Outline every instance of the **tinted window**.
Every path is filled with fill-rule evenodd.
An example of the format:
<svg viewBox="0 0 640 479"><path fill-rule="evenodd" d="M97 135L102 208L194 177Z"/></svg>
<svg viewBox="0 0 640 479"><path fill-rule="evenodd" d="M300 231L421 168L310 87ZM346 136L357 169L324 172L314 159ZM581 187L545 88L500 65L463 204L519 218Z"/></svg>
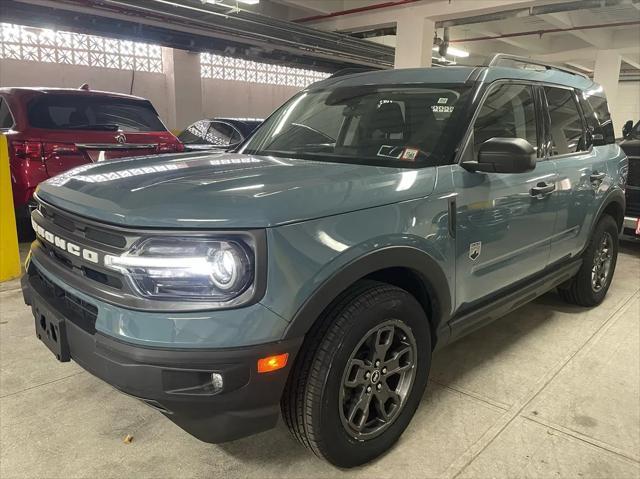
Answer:
<svg viewBox="0 0 640 479"><path fill-rule="evenodd" d="M191 125L181 133L178 137L181 142L185 144L207 144L207 133L210 125L210 121L206 120L201 120L196 122Z"/></svg>
<svg viewBox="0 0 640 479"><path fill-rule="evenodd" d="M0 96L0 129L8 129L12 127L14 123L14 121L10 111L9 110L7 102Z"/></svg>
<svg viewBox="0 0 640 479"><path fill-rule="evenodd" d="M582 118L580 114L573 90L549 87L543 87L546 95L550 120L551 146L551 155L560 155L572 153L586 149L585 145Z"/></svg>
<svg viewBox="0 0 640 479"><path fill-rule="evenodd" d="M536 126L535 103L531 87L526 85L501 84L490 91L479 112L474 125L474 143L476 151L481 144L487 140L495 137L504 138L521 138L526 140L537 150L538 146Z"/></svg>
<svg viewBox="0 0 640 479"><path fill-rule="evenodd" d="M587 92L583 92L583 103L588 105L588 109L583 107L587 121L588 126L593 128L593 133L599 133L603 135L603 140L599 144L613 144L615 141L615 134L613 125L606 98L591 95Z"/></svg>
<svg viewBox="0 0 640 479"><path fill-rule="evenodd" d="M234 137L235 129L225 123L213 121L210 125L207 135L207 143L218 146L227 146L233 143L237 143L239 141L237 133L235 140Z"/></svg>
<svg viewBox="0 0 640 479"><path fill-rule="evenodd" d="M123 99L104 96L62 95L52 95L32 100L28 106L28 119L31 126L38 128L65 130L95 130L135 132L166 131L149 101Z"/></svg>
<svg viewBox="0 0 640 479"><path fill-rule="evenodd" d="M302 92L274 113L249 139L243 151L247 153L330 161L341 161L370 164L425 165L440 164L451 161L452 155L448 148L451 139L461 131L456 119L462 115L468 88L421 87L391 87L371 85L364 85L356 87L340 87L333 89Z"/></svg>

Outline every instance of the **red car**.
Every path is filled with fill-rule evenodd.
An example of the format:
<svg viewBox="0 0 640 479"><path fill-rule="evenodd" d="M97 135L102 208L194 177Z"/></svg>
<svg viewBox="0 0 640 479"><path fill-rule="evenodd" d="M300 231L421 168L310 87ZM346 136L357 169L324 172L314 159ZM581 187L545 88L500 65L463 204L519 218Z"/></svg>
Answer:
<svg viewBox="0 0 640 479"><path fill-rule="evenodd" d="M37 184L78 165L127 156L137 156L169 152L184 151L184 146L162 123L155 109L148 100L134 96L90 90L84 85L79 89L35 88L0 88L0 133L6 134L8 140L14 204L19 222L29 217L29 206Z"/></svg>

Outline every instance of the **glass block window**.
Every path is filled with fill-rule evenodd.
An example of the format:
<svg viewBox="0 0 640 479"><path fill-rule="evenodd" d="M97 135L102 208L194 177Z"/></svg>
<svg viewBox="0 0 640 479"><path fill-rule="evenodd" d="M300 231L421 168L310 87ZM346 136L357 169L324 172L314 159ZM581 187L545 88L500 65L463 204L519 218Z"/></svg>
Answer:
<svg viewBox="0 0 640 479"><path fill-rule="evenodd" d="M295 68L251 61L220 55L205 53L200 53L201 65L201 77L206 78L240 81L277 85L295 86L303 88L314 82L327 78L331 74L323 72L299 68Z"/></svg>
<svg viewBox="0 0 640 479"><path fill-rule="evenodd" d="M0 58L67 64L162 73L162 55L161 46L69 32L56 31L4 23L0 23Z"/></svg>

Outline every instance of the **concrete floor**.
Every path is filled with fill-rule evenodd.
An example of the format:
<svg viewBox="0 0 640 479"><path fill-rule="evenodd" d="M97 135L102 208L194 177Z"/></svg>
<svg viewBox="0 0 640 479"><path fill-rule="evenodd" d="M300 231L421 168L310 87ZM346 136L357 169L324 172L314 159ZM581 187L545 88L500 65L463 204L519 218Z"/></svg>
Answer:
<svg viewBox="0 0 640 479"><path fill-rule="evenodd" d="M34 336L31 313L23 303L16 281L0 285L0 477L155 477L222 477L227 478L304 477L308 478L367 477L421 478L434 477L529 477L640 478L640 247L627 245L620 257L613 285L603 305L590 310L565 305L552 292L442 351L434 360L432 378L417 414L397 445L386 455L368 466L345 472L334 469L297 445L282 424L272 431L224 445L207 445L189 436L158 413L87 374L73 363L59 364ZM135 437L131 444L122 443L127 433Z"/></svg>

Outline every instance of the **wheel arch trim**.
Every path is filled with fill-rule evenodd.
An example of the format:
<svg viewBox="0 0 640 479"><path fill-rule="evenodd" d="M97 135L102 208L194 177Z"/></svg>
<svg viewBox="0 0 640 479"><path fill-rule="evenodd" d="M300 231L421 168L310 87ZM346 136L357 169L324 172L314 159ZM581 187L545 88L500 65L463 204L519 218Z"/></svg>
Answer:
<svg viewBox="0 0 640 479"><path fill-rule="evenodd" d="M306 334L323 312L340 294L359 280L379 271L391 268L403 268L411 270L420 277L432 304L431 311L435 313L435 318L428 318L434 330L440 331L444 328L448 333L448 323L451 313L452 300L446 275L435 259L427 253L417 248L409 246L393 246L375 250L360 256L348 263L317 287L297 311L284 334L284 338L298 337Z"/></svg>

